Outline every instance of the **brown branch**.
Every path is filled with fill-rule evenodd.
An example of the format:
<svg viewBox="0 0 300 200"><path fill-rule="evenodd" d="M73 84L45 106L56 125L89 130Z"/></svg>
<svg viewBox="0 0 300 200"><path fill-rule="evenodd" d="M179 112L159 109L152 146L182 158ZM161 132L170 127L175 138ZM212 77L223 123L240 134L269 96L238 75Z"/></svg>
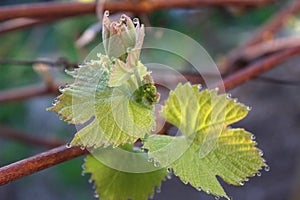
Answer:
<svg viewBox="0 0 300 200"><path fill-rule="evenodd" d="M256 44L266 40L272 39L278 30L282 28L288 20L288 19L300 11L300 1L298 0L293 0L295 1L277 13L272 17L271 17L269 21L265 24L247 41L244 46L248 46Z"/></svg>
<svg viewBox="0 0 300 200"><path fill-rule="evenodd" d="M277 52L277 51L291 48L295 47L300 46L300 37L289 37L285 38L280 38L264 42L259 43L249 47L247 47L241 50L239 54L240 59L244 60L249 62L267 54Z"/></svg>
<svg viewBox="0 0 300 200"><path fill-rule="evenodd" d="M275 0L174 0L170 1L158 0L154 0L152 1L140 1L136 2L132 1L110 2L106 2L104 5L104 10L108 10L112 12L132 12L138 14L144 13L148 13L157 10L167 9L174 8L193 8L201 6L226 6L230 5L239 6L260 6L267 3L274 1ZM0 21L5 20L23 17L36 18L59 16L63 15L64 17L78 15L87 14L96 12L96 3L80 3L76 2L60 3L52 3L44 3L28 4L8 6L4 6L0 8Z"/></svg>
<svg viewBox="0 0 300 200"><path fill-rule="evenodd" d="M269 40L274 38L274 36L278 30L282 28L283 25L287 22L289 18L299 12L300 8L300 2L299 0L295 0L293 3L274 14L274 16L270 18L270 20L257 30L255 34L246 42L237 48L230 51L226 56L225 55L223 60L222 58L218 64L218 65L222 73L228 73L228 72L236 70L239 66L237 66L237 63L243 59L241 56L240 52L249 47L255 44L257 44L268 39Z"/></svg>
<svg viewBox="0 0 300 200"><path fill-rule="evenodd" d="M7 127L1 126L0 127L0 136L15 140L26 144L32 144L44 147L50 148L54 148L60 146L64 144L65 143L56 139L49 139L39 138L35 136L34 137L29 135L26 133L16 130Z"/></svg>
<svg viewBox="0 0 300 200"><path fill-rule="evenodd" d="M234 73L223 79L223 83L220 83L216 84L216 87L220 87L224 85L225 90L229 90L242 84L273 68L277 67L278 65L292 57L300 54L300 47L294 47L296 48L288 49L270 56L262 60Z"/></svg>
<svg viewBox="0 0 300 200"><path fill-rule="evenodd" d="M66 161L80 156L88 153L88 151L86 150L82 150L78 147L67 148L64 146L62 146L42 153L25 159L0 168L0 185L3 185L15 180L42 170Z"/></svg>

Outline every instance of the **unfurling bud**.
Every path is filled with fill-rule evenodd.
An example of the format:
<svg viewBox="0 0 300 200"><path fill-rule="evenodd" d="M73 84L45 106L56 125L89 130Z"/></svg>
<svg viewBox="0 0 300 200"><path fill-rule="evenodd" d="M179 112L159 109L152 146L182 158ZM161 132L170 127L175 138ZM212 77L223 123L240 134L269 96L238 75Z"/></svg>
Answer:
<svg viewBox="0 0 300 200"><path fill-rule="evenodd" d="M104 47L106 54L111 58L118 58L124 62L130 57L128 61L130 61L130 65L136 65L139 58L140 52L143 42L145 33L144 32L144 26L139 24L138 19L131 20L129 16L123 15L120 17L119 21L111 22L108 17L109 15L108 11L105 11L103 18L103 30L102 34Z"/></svg>

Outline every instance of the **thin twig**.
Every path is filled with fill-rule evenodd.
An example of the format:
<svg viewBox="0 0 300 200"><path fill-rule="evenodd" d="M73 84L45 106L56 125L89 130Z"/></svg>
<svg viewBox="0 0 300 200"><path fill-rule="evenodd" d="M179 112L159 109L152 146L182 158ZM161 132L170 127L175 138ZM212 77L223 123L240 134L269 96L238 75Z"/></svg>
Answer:
<svg viewBox="0 0 300 200"><path fill-rule="evenodd" d="M242 60L249 61L254 60L264 55L275 52L281 50L295 47L300 46L300 37L289 37L285 38L280 38L264 42L248 47L244 49L240 52L240 57Z"/></svg>
<svg viewBox="0 0 300 200"><path fill-rule="evenodd" d="M60 146L64 144L65 143L56 139L51 139L39 138L35 136L34 137L29 135L26 133L16 130L7 127L1 126L0 127L0 136L15 140L26 144L32 144L48 148L54 148Z"/></svg>
<svg viewBox="0 0 300 200"><path fill-rule="evenodd" d="M260 6L264 4L271 2L275 0L206 0L174 0L170 1L158 0L154 0L152 1L140 1L136 2L132 1L110 2L106 2L104 5L104 10L108 10L112 12L132 12L138 14L145 13L149 13L158 10L176 8L193 8L203 6L226 6L230 5L241 6ZM4 6L0 8L0 21L22 17L37 18L57 16L63 15L64 17L84 14L95 13L96 7L96 2L92 3L65 2L61 3L44 3L28 4L8 6Z"/></svg>
<svg viewBox="0 0 300 200"><path fill-rule="evenodd" d="M230 75L224 79L222 83L218 83L214 86L212 87L220 87L224 85L225 90L229 90L242 84L246 82L271 69L276 67L283 62L292 57L300 54L300 47L294 47L296 48L288 49L270 56L249 66Z"/></svg>
<svg viewBox="0 0 300 200"><path fill-rule="evenodd" d="M275 34L279 30L285 25L289 18L290 18L300 11L300 1L298 0L294 0L294 2L289 5L278 12L273 16L270 19L270 20L259 29L257 31L244 45L245 46L250 46L261 42L266 40L273 39Z"/></svg>
<svg viewBox="0 0 300 200"><path fill-rule="evenodd" d="M289 18L299 12L300 8L300 2L299 0L295 0L293 3L274 14L267 23L265 23L262 27L258 29L254 35L246 42L237 48L234 49L228 53L224 56L224 59L221 59L218 65L220 69L221 73L227 73L231 71L231 72L235 70L240 67L237 63L243 59L241 56L240 52L242 52L244 48L245 49L255 44L268 40L273 39L277 31L282 28L283 25L287 22Z"/></svg>
<svg viewBox="0 0 300 200"><path fill-rule="evenodd" d="M12 181L34 173L66 161L88 153L88 150L82 150L78 147L66 148L64 145L42 153L22 160L0 168L0 185L6 184Z"/></svg>

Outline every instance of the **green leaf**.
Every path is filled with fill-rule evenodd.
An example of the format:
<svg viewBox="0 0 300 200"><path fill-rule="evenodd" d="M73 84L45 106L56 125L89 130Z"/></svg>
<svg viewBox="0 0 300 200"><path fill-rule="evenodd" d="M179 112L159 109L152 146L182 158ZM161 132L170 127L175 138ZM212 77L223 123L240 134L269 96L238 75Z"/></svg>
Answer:
<svg viewBox="0 0 300 200"><path fill-rule="evenodd" d="M91 173L91 178L94 182L95 187L97 195L100 199L105 200L125 200L129 199L136 200L144 200L148 199L148 196L154 196L155 187L161 188L161 182L165 177L168 173L165 168L155 169L151 171L147 172L139 173L120 171L111 167L100 161L99 157L101 153L101 149L100 152L92 155L88 155L85 160L84 168L84 173ZM131 160L124 161L125 159L118 160L119 165L126 165L126 163L133 162L137 165L141 165L142 164L152 169L154 168L151 163L147 161L147 154L139 151L135 151L133 155ZM111 148L110 153L114 150Z"/></svg>
<svg viewBox="0 0 300 200"><path fill-rule="evenodd" d="M224 95L217 95L217 90L206 90L199 92L199 86L191 86L189 83L183 85L179 84L175 90L171 92L168 100L166 101L161 113L167 120L177 126L183 135L175 137L156 135L151 135L145 142L144 148L148 149L149 157L160 163L164 167L172 168L177 176L185 183L189 183L198 190L202 189L206 192L221 197L228 197L217 179L217 176L221 177L225 182L235 185L239 185L248 180L247 177L251 177L266 165L260 155L260 150L256 148L256 142L252 141L252 134L242 129L232 129L226 126L245 117L249 110L244 105L236 103L235 99L231 99Z"/></svg>
<svg viewBox="0 0 300 200"><path fill-rule="evenodd" d="M112 145L117 146L126 143L133 143L138 139L143 137L150 132L151 128L154 124L155 119L154 114L154 106L150 105L145 105L141 102L138 102L132 97L134 92L140 87L138 83L137 78L133 75L122 85L118 87L109 87L108 83L114 63L106 56L99 55L100 59L86 63L68 74L75 78L75 82L68 87L61 90L62 94L58 97L58 101L49 109L56 112L66 121L75 124L88 124L77 132L70 145L75 145L96 148L102 146L107 146ZM139 65L137 70L141 77L137 77L140 79L148 73L144 65Z"/></svg>

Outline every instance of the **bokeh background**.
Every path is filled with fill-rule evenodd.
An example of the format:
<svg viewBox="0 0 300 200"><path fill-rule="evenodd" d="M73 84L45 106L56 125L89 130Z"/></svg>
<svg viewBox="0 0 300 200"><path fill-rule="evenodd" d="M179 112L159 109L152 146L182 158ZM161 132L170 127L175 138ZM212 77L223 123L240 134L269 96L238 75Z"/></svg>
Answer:
<svg viewBox="0 0 300 200"><path fill-rule="evenodd" d="M296 57L263 75L265 77L279 78L285 80L294 80L293 84L276 83L259 79L252 80L230 91L233 97L237 97L242 102L252 107L250 114L243 120L234 126L243 127L255 134L260 148L264 150L264 156L272 169L268 172L263 171L261 177L254 177L242 187L235 187L223 184L228 194L235 200L300 200L300 83L296 84L300 79L300 57ZM290 1L278 1L258 8L251 8L244 10L237 10L230 7L206 7L191 9L177 9L158 11L139 17L147 25L169 28L184 33L200 43L205 48L215 61L219 60L222 56L251 36L258 27L266 22L273 14ZM101 42L101 34L84 48L77 48L74 43L90 25L97 22L96 15L83 16L65 19L57 22L0 35L0 60L6 58L32 60L39 58L47 58L55 60L60 57L64 57L71 61L81 62L96 45ZM0 200L29 200L33 199L48 200L58 199L69 200L85 200L94 199L92 186L88 182L89 176L81 176L82 156L0 187ZM32 98L22 102L6 103L0 104L0 126L11 127L17 130L21 130L30 136L69 141L76 130L72 125L68 125L60 120L53 112L46 112L45 108L50 106L55 95L47 95L40 97ZM42 82L42 78L29 66L7 65L0 65L0 91ZM3 166L46 150L46 148L14 141L0 135L0 165ZM161 193L155 195L154 199L159 200L171 199L176 200L184 199L189 200L211 200L215 197L197 191L190 186L182 184L177 178L173 177L171 181L163 182ZM296 35L300 34L300 22L298 16L293 16L286 24L279 34L285 36ZM57 80L70 81L68 77L63 74L63 69L51 69ZM1 0L0 5L39 2L27 0ZM180 71L189 71L189 66L180 66Z"/></svg>

